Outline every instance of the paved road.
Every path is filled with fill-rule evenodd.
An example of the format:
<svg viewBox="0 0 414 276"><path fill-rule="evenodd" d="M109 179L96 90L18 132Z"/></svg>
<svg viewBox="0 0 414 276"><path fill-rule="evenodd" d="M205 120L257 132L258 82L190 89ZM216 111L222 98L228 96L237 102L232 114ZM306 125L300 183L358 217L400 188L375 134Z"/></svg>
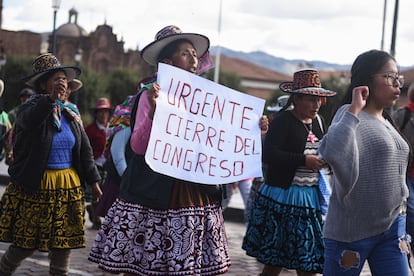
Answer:
<svg viewBox="0 0 414 276"><path fill-rule="evenodd" d="M232 265L229 271L226 275L238 276L249 275L258 275L262 269L262 265L253 258L246 256L243 250L241 250L241 243L245 229L244 224L235 222L226 221L225 225L228 235ZM105 275L115 275L113 274L107 273L99 269L96 264L89 261L87 259L91 245L96 234L96 230L91 230L87 229L87 248L72 250L70 270L69 276L80 275L86 276L92 275L96 276ZM48 265L49 265L47 253L36 252L33 256L25 260L14 275L24 276L25 275L48 275ZM4 254L8 244L4 243L0 243L0 256ZM288 273L282 275L296 275L293 273Z"/></svg>
<svg viewBox="0 0 414 276"><path fill-rule="evenodd" d="M229 208L225 212L225 225L229 243L229 249L232 261L232 265L229 271L226 275L233 276L246 276L259 275L264 265L257 262L254 258L247 256L241 248L242 241L245 231L245 224L241 222L242 212L242 201L239 194L235 194L230 203ZM87 259L91 245L95 237L97 231L88 229L86 232L87 244L87 248L73 250L71 255L70 276L78 275L87 276L115 275L114 274L106 273L98 268L96 264L89 261ZM49 265L47 253L36 252L32 257L25 260L23 262L14 275L24 276L22 275L39 276L48 275L48 265ZM2 256L9 245L5 243L0 243L0 256ZM282 272L281 276L292 276L297 274L294 271L286 270ZM370 275L368 267L366 267L361 275L366 276ZM5 186L0 184L0 195L3 193ZM87 220L87 227L91 226L89 220Z"/></svg>
<svg viewBox="0 0 414 276"><path fill-rule="evenodd" d="M262 268L262 264L258 263L254 258L247 256L241 248L241 244L245 231L245 227L244 223L226 220L225 224L226 230L228 236L232 265L229 271L226 275L236 276L251 275L258 275ZM87 260L89 252L97 231L89 229L91 223L87 219L87 225L88 229L86 232L87 247L83 249L78 249L72 250L70 270L69 276L79 275L88 276L115 275L110 273L107 273L97 267L97 265ZM32 276L37 275L41 276L48 275L48 267L49 265L47 253L36 252L29 258L25 259L14 275L20 275L18 276L28 275ZM0 242L0 256L3 255L9 244ZM241 199L236 198L230 206L240 206ZM0 185L0 195L3 194L5 187L4 185ZM282 274L285 275L296 275L294 274Z"/></svg>

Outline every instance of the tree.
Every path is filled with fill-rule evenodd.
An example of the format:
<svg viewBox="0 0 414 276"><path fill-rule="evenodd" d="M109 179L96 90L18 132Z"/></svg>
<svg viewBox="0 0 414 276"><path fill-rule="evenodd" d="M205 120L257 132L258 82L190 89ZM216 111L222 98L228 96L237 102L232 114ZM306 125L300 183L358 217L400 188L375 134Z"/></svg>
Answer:
<svg viewBox="0 0 414 276"><path fill-rule="evenodd" d="M326 98L327 100L326 104L321 107L319 112L324 119L326 124L329 126L335 113L340 106L343 98L346 92L348 86L348 82L341 78L331 76L330 78L322 81L322 87L338 93L335 96Z"/></svg>
<svg viewBox="0 0 414 276"><path fill-rule="evenodd" d="M7 62L3 68L2 66L0 77L5 83L5 89L2 97L1 98L4 110L8 111L19 104L20 104L19 93L22 89L26 87L21 78L28 76L33 73L32 72L31 64L33 60L33 57L24 56L18 57L12 56L8 56Z"/></svg>
<svg viewBox="0 0 414 276"><path fill-rule="evenodd" d="M93 115L90 111L95 105L98 98L105 97L110 99L112 106L116 106L124 101L128 95L134 94L138 82L139 82L141 74L131 70L123 69L118 69L113 71L108 74L100 74L90 69L91 68L82 67L82 74L80 78L85 85L70 98L77 104L82 116L84 122L87 123L91 120Z"/></svg>
<svg viewBox="0 0 414 276"><path fill-rule="evenodd" d="M136 93L137 85L139 81L143 78L142 73L138 73L138 74L134 71L129 70L125 69L118 69L111 72L107 79L106 88L106 94L108 94L112 103L116 105L122 103L126 99L128 95L132 95Z"/></svg>
<svg viewBox="0 0 414 276"><path fill-rule="evenodd" d="M223 72L221 71L219 75L219 84L233 89L238 91L243 92L244 88L241 84L241 78L235 73L231 73ZM210 80L214 80L214 70L209 70L206 74L206 78Z"/></svg>
<svg viewBox="0 0 414 276"><path fill-rule="evenodd" d="M105 93L105 78L104 76L85 66L81 66L82 73L79 78L82 81L83 85L81 89L73 93L70 98L70 101L74 102L78 107L85 125L89 123L92 117L91 110L95 105L98 98L103 97L109 97Z"/></svg>

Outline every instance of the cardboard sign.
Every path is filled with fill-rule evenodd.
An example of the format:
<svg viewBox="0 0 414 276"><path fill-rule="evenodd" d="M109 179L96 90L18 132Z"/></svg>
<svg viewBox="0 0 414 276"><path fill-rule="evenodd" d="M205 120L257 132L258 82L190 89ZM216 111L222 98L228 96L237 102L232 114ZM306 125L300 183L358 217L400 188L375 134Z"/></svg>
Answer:
<svg viewBox="0 0 414 276"><path fill-rule="evenodd" d="M158 68L157 81L161 88L153 121L149 144L145 156L146 161L153 170L176 178L203 184L225 184L249 178L262 176L261 156L262 152L261 135L259 124L265 102L264 100L231 89L176 67L160 63Z"/></svg>

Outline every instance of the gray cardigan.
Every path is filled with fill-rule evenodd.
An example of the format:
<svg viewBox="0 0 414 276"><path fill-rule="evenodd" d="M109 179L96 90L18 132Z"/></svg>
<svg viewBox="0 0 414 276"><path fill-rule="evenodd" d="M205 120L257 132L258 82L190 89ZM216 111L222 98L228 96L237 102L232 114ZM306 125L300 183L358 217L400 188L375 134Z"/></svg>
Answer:
<svg viewBox="0 0 414 276"><path fill-rule="evenodd" d="M408 191L405 180L409 153L409 148L406 142L395 129L390 122L382 122L373 116L363 111L356 117L348 111L349 105L345 105L338 110L329 128L320 145L320 151L323 157L330 165L333 170L333 191L323 232L325 238L332 239L343 242L351 242L374 236L384 232L389 229L393 222L399 214L400 205L408 197Z"/></svg>

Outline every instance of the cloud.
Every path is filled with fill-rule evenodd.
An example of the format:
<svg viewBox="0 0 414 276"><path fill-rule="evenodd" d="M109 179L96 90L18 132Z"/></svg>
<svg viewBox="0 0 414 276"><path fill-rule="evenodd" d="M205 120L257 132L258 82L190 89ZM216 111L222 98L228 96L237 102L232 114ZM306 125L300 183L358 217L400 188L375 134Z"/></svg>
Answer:
<svg viewBox="0 0 414 276"><path fill-rule="evenodd" d="M217 0L205 1L183 0L123 0L114 2L113 0L87 1L81 0L63 0L57 18L57 27L67 22L69 9L74 8L79 12L78 24L89 32L94 31L98 25L105 23L113 27L113 31L119 39L123 39L127 48L141 48L153 41L155 33L163 27L172 24L179 26L185 32L197 32L209 36L212 45L220 45L234 50L247 52L260 50L279 57L293 59L319 60L344 64L352 63L355 57L363 51L374 48L380 48L382 35L383 1L373 0L337 0L333 1L321 0L304 1L300 0L255 0ZM42 0L13 0L4 2L3 21L3 28L11 30L31 30L37 32L50 32L52 28L53 14L50 2ZM411 12L414 8L414 1L400 1L396 47L396 59L406 66L414 64L414 57L411 52L414 47L414 38ZM384 47L388 51L391 44L392 22L394 10L394 2L388 1ZM220 1L222 5L221 33L218 31Z"/></svg>

